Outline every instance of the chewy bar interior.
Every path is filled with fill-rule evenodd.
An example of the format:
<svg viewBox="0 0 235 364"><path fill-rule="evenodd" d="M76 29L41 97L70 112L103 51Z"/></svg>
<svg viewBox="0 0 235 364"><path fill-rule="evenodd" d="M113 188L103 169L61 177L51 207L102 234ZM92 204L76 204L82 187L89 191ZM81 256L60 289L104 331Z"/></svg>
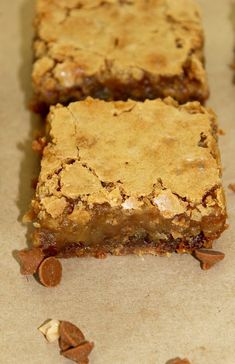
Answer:
<svg viewBox="0 0 235 364"><path fill-rule="evenodd" d="M98 257L107 254L122 255L131 253L140 254L148 253L161 255L173 252L192 252L195 248L212 247L212 241L220 236L225 227L226 214L223 189L221 185L221 168L217 140L217 125L215 115L197 102L188 103L181 106L171 98L141 102L131 101L108 102L90 98L83 101L72 103L67 107L59 105L52 107L47 120L47 144L43 151L40 174L35 197L32 202L35 229L33 236L33 245L42 247L45 253L64 257L92 255Z"/></svg>
<svg viewBox="0 0 235 364"><path fill-rule="evenodd" d="M170 96L182 103L193 100L198 100L203 103L208 98L208 87L203 62L203 47L204 39L201 21L197 6L193 0L138 0L134 1L120 0L94 0L90 1L74 0L37 0L37 6L35 23L36 31L34 46L35 59L32 76L35 94L36 104L40 107L57 103L68 104L68 102L82 99L88 96L109 100L125 100L129 98L139 100L162 98Z"/></svg>

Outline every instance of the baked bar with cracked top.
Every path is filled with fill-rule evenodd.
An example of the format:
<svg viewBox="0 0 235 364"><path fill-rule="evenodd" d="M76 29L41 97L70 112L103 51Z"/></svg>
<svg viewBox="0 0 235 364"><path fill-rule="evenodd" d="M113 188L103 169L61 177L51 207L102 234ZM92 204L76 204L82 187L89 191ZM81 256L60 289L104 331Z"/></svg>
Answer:
<svg viewBox="0 0 235 364"><path fill-rule="evenodd" d="M202 247L211 247L214 239L218 238L225 228L226 213L223 189L221 183L221 169L217 138L217 126L215 114L194 101L181 106L171 98L163 100L147 100L143 103L131 100L110 102L89 98L83 101L72 103L66 107L59 105L51 107L47 128L47 144L43 151L40 174L35 197L32 202L32 214L35 228L33 236L33 245L42 247L46 255L56 255L65 257L91 255L101 257L107 253L118 255L131 253L140 254L149 253L158 255L174 252L189 252Z"/></svg>
<svg viewBox="0 0 235 364"><path fill-rule="evenodd" d="M208 95L208 88L203 62L203 49L204 37L198 8L193 0L138 0L134 1L120 0L94 0L90 1L78 0L37 0L36 18L35 22L36 32L34 44L35 59L32 76L36 103L42 106L79 100L89 96L109 100L125 100L129 98L140 100L171 96L182 103L192 100L197 100L204 102Z"/></svg>

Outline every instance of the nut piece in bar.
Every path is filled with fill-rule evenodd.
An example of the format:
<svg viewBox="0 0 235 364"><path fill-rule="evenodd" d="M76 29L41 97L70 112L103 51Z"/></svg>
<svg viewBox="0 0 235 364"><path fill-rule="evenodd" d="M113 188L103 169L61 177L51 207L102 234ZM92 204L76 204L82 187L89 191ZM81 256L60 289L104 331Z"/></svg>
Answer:
<svg viewBox="0 0 235 364"><path fill-rule="evenodd" d="M203 270L207 270L213 267L215 264L224 259L225 255L224 253L217 251L205 249L196 249L194 253L195 257L201 262L201 267Z"/></svg>
<svg viewBox="0 0 235 364"><path fill-rule="evenodd" d="M100 1L78 1L70 0L66 1L54 0L37 0L36 5L34 53L35 61L33 67L32 77L35 95L35 110L44 110L46 106L59 103L66 104L72 101L83 99L87 96L109 100L125 100L129 98L139 100L162 98L170 96L182 103L193 100L197 100L203 103L208 98L208 87L204 65L204 37L200 13L198 6L194 0L186 0L120 1L116 0Z"/></svg>
<svg viewBox="0 0 235 364"><path fill-rule="evenodd" d="M147 100L143 103L130 100L126 102L107 102L89 98L83 101L72 103L67 107L60 106L52 107L47 122L47 144L44 149L41 164L41 170L35 196L32 205L35 227L32 243L49 254L50 250L59 257L81 256L124 255L129 253L163 255L174 252L184 253L203 248L211 248L213 240L218 238L225 228L226 212L224 193L222 186L220 157L217 142L217 121L213 112L203 107L197 101L179 106L171 97L164 100Z"/></svg>

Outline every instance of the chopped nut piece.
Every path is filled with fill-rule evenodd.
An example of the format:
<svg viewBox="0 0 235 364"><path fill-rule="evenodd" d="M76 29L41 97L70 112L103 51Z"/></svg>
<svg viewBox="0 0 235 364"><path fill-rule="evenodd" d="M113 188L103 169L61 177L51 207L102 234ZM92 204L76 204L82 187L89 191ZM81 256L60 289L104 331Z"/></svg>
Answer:
<svg viewBox="0 0 235 364"><path fill-rule="evenodd" d="M199 250L195 250L194 254L197 259L201 262L201 267L203 270L207 270L211 268L213 266L220 261L224 259L225 255L224 253L217 251L210 250L204 249L197 249Z"/></svg>
<svg viewBox="0 0 235 364"><path fill-rule="evenodd" d="M44 258L45 256L41 248L34 248L26 250L23 250L18 253L18 257L20 262L21 268L20 272L24 275L33 275L37 270L40 264Z"/></svg>
<svg viewBox="0 0 235 364"><path fill-rule="evenodd" d="M184 359L176 358L174 359L172 359L166 362L168 363L165 364L190 364L189 360L185 358Z"/></svg>
<svg viewBox="0 0 235 364"><path fill-rule="evenodd" d="M233 184L229 184L228 187L228 188L234 192L235 192L235 183L231 183Z"/></svg>
<svg viewBox="0 0 235 364"><path fill-rule="evenodd" d="M67 358L76 362L80 364L84 364L89 362L88 360L88 356L92 350L94 346L94 343L92 342L84 342L84 343L74 348L70 349L67 350L61 353L61 354Z"/></svg>
<svg viewBox="0 0 235 364"><path fill-rule="evenodd" d="M75 347L81 344L85 341L85 338L83 334L80 329L71 323L67 321L62 321L60 327L60 339L59 344L62 351L66 350L71 347Z"/></svg>
<svg viewBox="0 0 235 364"><path fill-rule="evenodd" d="M60 334L59 330L60 324L60 322L61 321L52 319L45 323L37 329L40 331L41 331L47 340L47 341L51 343L59 339Z"/></svg>
<svg viewBox="0 0 235 364"><path fill-rule="evenodd" d="M44 260L39 267L39 277L40 281L44 286L49 287L53 287L59 284L61 280L62 274L62 267L60 262L57 258L53 257L49 257Z"/></svg>

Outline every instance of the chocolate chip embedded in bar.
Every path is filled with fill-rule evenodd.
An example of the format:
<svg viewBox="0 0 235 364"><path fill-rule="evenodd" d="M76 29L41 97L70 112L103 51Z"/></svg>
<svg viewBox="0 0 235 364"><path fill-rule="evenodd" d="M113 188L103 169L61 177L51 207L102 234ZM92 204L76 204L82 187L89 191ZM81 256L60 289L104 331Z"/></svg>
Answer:
<svg viewBox="0 0 235 364"><path fill-rule="evenodd" d="M132 253L139 254L146 253L160 255L177 251L181 253L190 252L203 247L210 248L214 239L218 238L225 228L226 214L224 195L221 179L221 167L216 132L216 116L197 102L190 103L180 106L171 99L140 102L107 102L90 98L84 101L72 103L67 107L58 106L52 107L48 119L47 145L44 149L41 164L41 170L35 196L32 203L35 226L33 237L33 244L42 248L46 253L63 257L92 255L101 256L108 254L120 255Z"/></svg>
<svg viewBox="0 0 235 364"><path fill-rule="evenodd" d="M120 1L116 0L100 1L80 1L68 0L63 2L59 1L37 0L35 25L36 33L34 44L34 51L35 59L32 76L37 109L42 110L44 106L59 103L66 104L71 101L83 99L87 96L109 100L125 100L129 98L140 100L171 96L181 103L193 100L205 101L208 96L208 88L204 65L204 37L199 10L195 0L156 0Z"/></svg>

